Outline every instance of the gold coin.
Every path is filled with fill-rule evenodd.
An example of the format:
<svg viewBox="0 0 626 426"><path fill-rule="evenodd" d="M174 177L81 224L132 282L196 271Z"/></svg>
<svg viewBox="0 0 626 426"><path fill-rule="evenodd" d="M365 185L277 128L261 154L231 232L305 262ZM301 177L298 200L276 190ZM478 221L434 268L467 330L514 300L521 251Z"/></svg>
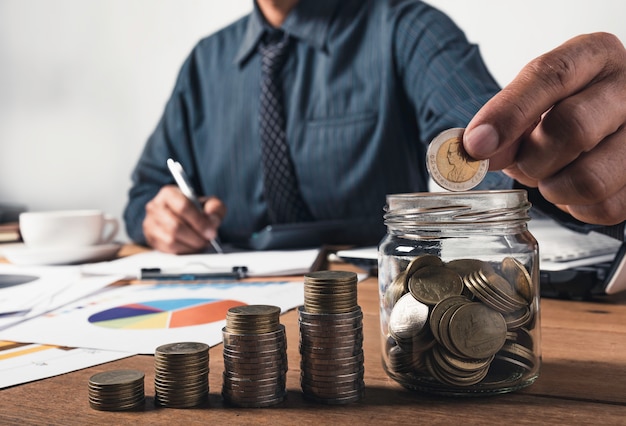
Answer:
<svg viewBox="0 0 626 426"><path fill-rule="evenodd" d="M231 308L229 309L226 316L226 330L231 333L243 334L260 333L266 333L278 331L280 324L279 318L280 312L280 308L275 306L265 305L247 305Z"/></svg>
<svg viewBox="0 0 626 426"><path fill-rule="evenodd" d="M347 271L336 271L318 271L309 273L304 275L305 284L324 283L357 283L357 277L356 273Z"/></svg>
<svg viewBox="0 0 626 426"><path fill-rule="evenodd" d="M459 306L466 303L472 302L467 298L463 296L451 296L441 300L435 305L431 311L429 318L429 324L431 331L433 335L437 341L442 342L439 334L439 326L445 312L452 308L452 307Z"/></svg>
<svg viewBox="0 0 626 426"><path fill-rule="evenodd" d="M300 323L312 323L312 325L324 326L351 325L360 325L363 317L362 309L357 304L352 311L341 313L315 313L307 312L302 305L298 309Z"/></svg>
<svg viewBox="0 0 626 426"><path fill-rule="evenodd" d="M480 303L470 303L463 305L457 309L451 318L449 326L450 338L454 346L462 355L473 358L486 358L497 353L505 342L507 329L505 321L501 314Z"/></svg>
<svg viewBox="0 0 626 426"><path fill-rule="evenodd" d="M458 350L454 345L451 339L450 329L451 321L452 317L460 307L467 305L465 304L456 304L447 309L444 313L439 322L438 326L438 330L439 342L449 351L460 357L464 357L465 355L458 351Z"/></svg>
<svg viewBox="0 0 626 426"><path fill-rule="evenodd" d="M227 316L236 317L256 318L263 317L276 317L280 315L280 308L272 305L244 305L230 308L227 312Z"/></svg>
<svg viewBox="0 0 626 426"><path fill-rule="evenodd" d="M488 159L482 160L473 160L464 150L462 143L464 128L452 128L441 133L433 139L428 148L427 155L427 167L430 174L433 179L437 184L446 189L452 191L466 191L471 189L478 185L483 179L488 171L489 163Z"/></svg>
<svg viewBox="0 0 626 426"><path fill-rule="evenodd" d="M443 299L452 296L461 295L464 288L463 282L460 276L451 269L441 266L426 266L419 269L409 278L408 287L411 295L416 299L425 304L433 306Z"/></svg>
<svg viewBox="0 0 626 426"><path fill-rule="evenodd" d="M439 365L446 365L450 367L450 371L455 371L459 372L463 371L470 372L474 372L487 368L496 355L485 358L475 358L459 357L446 349L442 346L435 346L432 352Z"/></svg>
<svg viewBox="0 0 626 426"><path fill-rule="evenodd" d="M136 370L132 370L119 370L107 371L93 375L89 380L89 384L91 385L103 387L117 387L127 385L133 386L138 383L143 383L144 377L145 376L143 372Z"/></svg>
<svg viewBox="0 0 626 426"><path fill-rule="evenodd" d="M532 282L530 275L524 265L516 259L511 257L506 257L502 262L501 269L505 277L514 287L518 294L520 294L527 302L531 303L533 299Z"/></svg>
<svg viewBox="0 0 626 426"><path fill-rule="evenodd" d="M386 290L384 296L383 302L386 309L391 310L396 303L403 295L407 293L408 289L407 288L406 271L403 271L395 277L395 278Z"/></svg>
<svg viewBox="0 0 626 426"><path fill-rule="evenodd" d="M406 277L405 279L407 280L417 271L422 268L429 266L442 266L443 262L438 256L427 254L415 257L408 265L405 271Z"/></svg>
<svg viewBox="0 0 626 426"><path fill-rule="evenodd" d="M529 307L525 307L521 309L513 312L507 313L503 313L507 326L508 330L514 330L518 328L522 327L529 323L532 319L533 315L532 311Z"/></svg>
<svg viewBox="0 0 626 426"><path fill-rule="evenodd" d="M479 383L488 374L488 368L486 368L473 372L469 375L460 376L451 374L442 368L436 361L433 354L429 352L429 355L425 357L425 366L430 375L441 383L448 384L454 386L470 386Z"/></svg>
<svg viewBox="0 0 626 426"><path fill-rule="evenodd" d="M389 348L387 354L388 356L389 368L393 371L397 373L406 373L419 367L418 361L411 350L406 350L401 347L397 345Z"/></svg>
<svg viewBox="0 0 626 426"><path fill-rule="evenodd" d="M476 274L481 276L486 279L484 281L497 297L520 310L528 304L522 296L518 294L516 290L510 282L495 272L487 274L485 274L481 271Z"/></svg>
<svg viewBox="0 0 626 426"><path fill-rule="evenodd" d="M496 356L496 358L521 367L529 371L535 369L537 363L537 359L535 355L532 351L517 343L508 342L504 345L501 350Z"/></svg>
<svg viewBox="0 0 626 426"><path fill-rule="evenodd" d="M476 259L456 259L446 263L445 266L452 269L459 274L462 278L468 275L473 272L481 270L485 273L489 273L494 272L493 268L489 263Z"/></svg>
<svg viewBox="0 0 626 426"><path fill-rule="evenodd" d="M464 282L466 286L474 294L476 298L480 300L485 304L493 309L502 313L506 313L515 311L521 307L511 303L496 293L487 278L479 270L465 277Z"/></svg>

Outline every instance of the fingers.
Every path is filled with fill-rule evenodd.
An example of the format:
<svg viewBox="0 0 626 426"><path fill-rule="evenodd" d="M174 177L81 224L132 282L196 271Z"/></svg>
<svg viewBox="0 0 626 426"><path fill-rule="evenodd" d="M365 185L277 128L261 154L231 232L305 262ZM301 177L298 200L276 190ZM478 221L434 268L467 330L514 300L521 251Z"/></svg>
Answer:
<svg viewBox="0 0 626 426"><path fill-rule="evenodd" d="M562 139L564 131L569 136L574 136L572 149L579 152L600 141L602 137L614 132L620 120L612 113L606 114L606 110L614 107L616 95L623 99L624 70L626 55L620 41L612 35L600 33L576 37L556 49L530 62L511 83L485 105L466 128L464 146L469 154L478 159L489 158L492 169L506 168L516 157L521 138L535 122L554 106L558 108L554 114L545 116L554 124L541 122L539 128L554 139L544 143L552 143L556 140L562 149L571 141ZM597 96L599 92L584 94L576 100L568 101L560 108L559 103L572 96L594 87L604 81L604 100L610 102L602 106L600 100L592 106L585 106L591 96Z"/></svg>
<svg viewBox="0 0 626 426"><path fill-rule="evenodd" d="M621 107L626 100L615 97L620 91L614 88L612 82L602 81L575 95L571 96L560 102L545 114L540 124L523 141L519 148L516 160L519 169L523 171L526 175L538 180L548 178L572 162L585 153L594 151L602 142L606 138L613 134L621 127L626 116L626 108Z"/></svg>
<svg viewBox="0 0 626 426"><path fill-rule="evenodd" d="M180 191L176 186L169 185L162 188L159 192L146 206L146 216L143 223L144 234L149 245L160 251L171 253L191 253L201 251L209 242L210 238L214 238L221 219L212 218L199 211Z"/></svg>
<svg viewBox="0 0 626 426"><path fill-rule="evenodd" d="M571 213L575 217L588 223L613 224L626 220L626 176L623 165L626 160L626 135L623 130L626 123L626 51L620 41L611 34L599 33L577 37L528 64L513 81L482 108L466 128L463 147L475 158L490 158L490 169L503 169L506 173L527 186L537 186L546 199Z"/></svg>
<svg viewBox="0 0 626 426"><path fill-rule="evenodd" d="M610 225L626 220L626 176L623 171L626 163L626 130L623 129L604 139L594 150L585 153L557 173L539 182L538 186L544 198L553 203L567 205L567 211L576 218L588 223Z"/></svg>
<svg viewBox="0 0 626 426"><path fill-rule="evenodd" d="M204 229L203 234L207 239L215 239L217 236L217 230L226 214L226 208L222 201L215 197L210 197L202 200L204 211L210 223L209 227Z"/></svg>

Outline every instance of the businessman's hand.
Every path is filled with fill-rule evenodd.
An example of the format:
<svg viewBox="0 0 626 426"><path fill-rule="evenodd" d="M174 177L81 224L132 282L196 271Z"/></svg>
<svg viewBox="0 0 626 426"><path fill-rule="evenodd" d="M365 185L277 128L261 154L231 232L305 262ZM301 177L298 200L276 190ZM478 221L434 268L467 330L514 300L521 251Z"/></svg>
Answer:
<svg viewBox="0 0 626 426"><path fill-rule="evenodd" d="M465 131L464 146L469 155L478 159L490 158L490 169L501 170L524 185L538 188L546 200L550 201L581 221L594 224L612 225L626 220L626 55L625 46L614 36L603 32L577 37L529 63L511 83L492 99L477 113Z"/></svg>
<svg viewBox="0 0 626 426"><path fill-rule="evenodd" d="M159 192L146 206L146 214L143 224L143 231L149 245L155 249L163 252L181 254L199 252L209 245L211 240L217 236L217 230L226 212L225 206L219 199L212 197L203 199L203 212L199 211L182 193L176 185L166 185Z"/></svg>

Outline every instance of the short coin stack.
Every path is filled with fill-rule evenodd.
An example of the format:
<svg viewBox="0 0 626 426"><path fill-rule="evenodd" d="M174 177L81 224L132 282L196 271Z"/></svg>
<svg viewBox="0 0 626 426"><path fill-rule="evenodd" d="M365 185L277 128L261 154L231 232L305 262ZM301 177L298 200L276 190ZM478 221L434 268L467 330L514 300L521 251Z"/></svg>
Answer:
<svg viewBox="0 0 626 426"><path fill-rule="evenodd" d="M90 406L94 409L104 411L113 411L132 410L142 405L145 399L144 390L144 373L136 370L114 370L93 375L89 381L89 400Z"/></svg>
<svg viewBox="0 0 626 426"><path fill-rule="evenodd" d="M155 400L160 406L175 408L190 408L200 406L208 401L209 386L208 382L209 364L209 346L203 343L191 342L182 342L162 345L155 350Z"/></svg>
<svg viewBox="0 0 626 426"><path fill-rule="evenodd" d="M363 314L357 303L357 278L355 273L340 271L320 271L305 275L305 289L304 306L299 309L301 369L301 386L304 395L307 399L326 404L346 404L360 400L364 393L364 357L362 348L363 338L362 320Z"/></svg>
<svg viewBox="0 0 626 426"><path fill-rule="evenodd" d="M280 307L268 305L248 305L230 308L227 313L226 324L223 330L223 348L224 366L222 396L228 404L240 407L268 407L282 402L286 396L286 375L288 367L287 361L285 328L280 323Z"/></svg>

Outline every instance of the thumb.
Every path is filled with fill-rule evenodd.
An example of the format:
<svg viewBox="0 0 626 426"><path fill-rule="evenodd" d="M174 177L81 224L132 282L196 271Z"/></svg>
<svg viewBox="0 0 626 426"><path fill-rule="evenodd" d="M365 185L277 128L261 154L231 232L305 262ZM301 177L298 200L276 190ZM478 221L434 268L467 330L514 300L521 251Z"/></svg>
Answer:
<svg viewBox="0 0 626 426"><path fill-rule="evenodd" d="M555 49L535 59L525 66L513 81L486 103L467 126L464 136L464 147L470 156L477 159L489 158L491 167L499 169L506 167L514 161L518 143L522 137L536 126L543 114L560 101L576 93L588 84L599 72L606 59L601 57L607 50L597 49L596 40L591 36L578 36Z"/></svg>

